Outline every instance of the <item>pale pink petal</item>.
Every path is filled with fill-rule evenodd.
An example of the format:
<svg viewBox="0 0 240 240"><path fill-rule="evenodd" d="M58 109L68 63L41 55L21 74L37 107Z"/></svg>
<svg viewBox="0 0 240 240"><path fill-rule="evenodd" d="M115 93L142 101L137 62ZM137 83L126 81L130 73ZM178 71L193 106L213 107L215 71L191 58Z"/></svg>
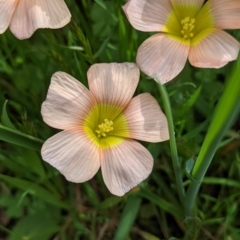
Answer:
<svg viewBox="0 0 240 240"><path fill-rule="evenodd" d="M148 177L152 170L153 166L153 159L149 151L145 148L139 143L133 140L123 140L123 142L118 145L114 147L103 150L101 161L101 165L103 178L106 185L112 194L119 196L123 195L142 181Z"/></svg>
<svg viewBox="0 0 240 240"><path fill-rule="evenodd" d="M223 31L218 29L214 29L214 31L200 41L198 44L191 46L189 54L189 60L192 65L196 67L207 68L219 68L227 64L227 63L236 59L238 55L240 46L239 42L237 41L231 36L227 33Z"/></svg>
<svg viewBox="0 0 240 240"><path fill-rule="evenodd" d="M139 79L140 73L138 67L133 63L123 63L119 64L117 63L113 63L107 64L103 63L101 64L95 64L91 66L87 73L88 77L89 86L90 90L99 103L103 103L117 106L125 107L128 104L132 97L136 89Z"/></svg>
<svg viewBox="0 0 240 240"><path fill-rule="evenodd" d="M170 1L173 6L176 5L181 6L179 5L184 6L187 8L187 7L195 5L199 7L199 9L201 8L204 2L204 0L170 0Z"/></svg>
<svg viewBox="0 0 240 240"><path fill-rule="evenodd" d="M0 34L2 34L8 27L11 21L13 13L14 12L16 7L18 3L18 0L0 0Z"/></svg>
<svg viewBox="0 0 240 240"><path fill-rule="evenodd" d="M10 26L11 31L17 38L22 39L28 38L39 28L50 28L54 29L63 27L70 21L71 15L64 1L62 0L20 0L12 19Z"/></svg>
<svg viewBox="0 0 240 240"><path fill-rule="evenodd" d="M194 16L198 13L202 6L204 2L204 0L170 0L171 3L175 12L175 13L178 17L181 22L182 18L189 17L196 17Z"/></svg>
<svg viewBox="0 0 240 240"><path fill-rule="evenodd" d="M173 10L171 4L169 0L160 0L162 1L156 0L129 0L123 7L123 9L129 21L134 28L143 31L151 32L152 31L164 31L165 29L165 25L170 13L174 11Z"/></svg>
<svg viewBox="0 0 240 240"><path fill-rule="evenodd" d="M238 0L210 0L205 4L209 4L209 8L208 9L213 17L215 27L221 28L224 29L239 29L240 27L240 1Z"/></svg>
<svg viewBox="0 0 240 240"><path fill-rule="evenodd" d="M47 95L46 100L42 103L41 113L45 122L49 125L55 128L62 129L68 129L77 126L81 125L90 111L94 105L94 98L86 87L81 83L66 73L62 72L56 72L52 77L50 86Z"/></svg>
<svg viewBox="0 0 240 240"><path fill-rule="evenodd" d="M183 69L187 59L189 49L190 41L184 41L180 38L175 37L165 34L156 34L149 38L144 42L142 44L139 48L137 54L137 63L141 70L148 75L153 78L157 77L159 81L163 84L171 80L179 74Z"/></svg>
<svg viewBox="0 0 240 240"><path fill-rule="evenodd" d="M59 133L48 139L43 145L41 152L42 158L51 165L60 171L64 175L66 179L72 182L83 182L87 181L93 177L96 173L100 167L99 150L97 146L90 140L84 132L76 130L67 130Z"/></svg>
<svg viewBox="0 0 240 240"><path fill-rule="evenodd" d="M149 93L145 93L137 96L133 98L126 109L123 113L126 119L129 132L131 138L132 138L149 142L159 142L164 141L169 139L168 125L166 117L159 106L157 102Z"/></svg>

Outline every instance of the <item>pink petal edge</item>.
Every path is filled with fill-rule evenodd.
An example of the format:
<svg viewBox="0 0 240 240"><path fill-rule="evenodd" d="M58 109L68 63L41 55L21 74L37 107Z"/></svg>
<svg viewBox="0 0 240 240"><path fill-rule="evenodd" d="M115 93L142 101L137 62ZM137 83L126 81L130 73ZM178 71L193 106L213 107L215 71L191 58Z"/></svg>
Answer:
<svg viewBox="0 0 240 240"><path fill-rule="evenodd" d="M164 30L164 26L168 18L169 14L173 11L170 3L169 0L160 0L162 1L156 0L129 0L123 7L123 9L129 21L134 28L141 31L151 32L152 31L162 31Z"/></svg>
<svg viewBox="0 0 240 240"><path fill-rule="evenodd" d="M48 139L43 145L41 151L42 158L51 165L57 169L65 176L68 181L79 183L87 181L93 177L97 172L100 167L99 150L97 146L90 140L84 132L77 130L71 129L73 130L63 131Z"/></svg>
<svg viewBox="0 0 240 240"><path fill-rule="evenodd" d="M63 27L70 22L71 16L67 6L63 0L20 0L12 19L10 26L11 31L17 38L21 39L25 39L31 37L34 32L39 28L50 28L54 29Z"/></svg>
<svg viewBox="0 0 240 240"><path fill-rule="evenodd" d="M190 46L190 41L184 43L182 39L175 37L171 37L171 35L165 34L159 33L161 34L156 34L152 36L142 43L142 44L139 48L137 53L137 57L136 61L140 69L149 76L153 78L157 78L157 81L163 84L171 80L175 77L181 72L184 67L187 60L189 50Z"/></svg>
<svg viewBox="0 0 240 240"><path fill-rule="evenodd" d="M75 127L80 127L88 114L92 108L96 104L92 95L88 89L81 83L71 76L66 73L62 72L57 72L52 75L51 82L46 99L42 104L41 113L43 117L44 122L51 126L55 128L62 129L69 129Z"/></svg>
<svg viewBox="0 0 240 240"><path fill-rule="evenodd" d="M131 189L136 186L141 182L148 177L152 170L153 166L153 159L149 151L145 148L139 143L133 140L124 140L123 142L115 147L104 150L102 154L101 163L102 173L104 181L106 185L111 193L118 196L122 196Z"/></svg>
<svg viewBox="0 0 240 240"><path fill-rule="evenodd" d="M136 89L138 82L139 82L140 72L135 63L109 63L111 64L102 63L100 64L95 64L90 67L87 73L88 78L89 88L91 92L99 103L112 105L122 107L124 108L128 104L132 97Z"/></svg>
<svg viewBox="0 0 240 240"><path fill-rule="evenodd" d="M166 117L162 111L156 100L151 95L147 93L143 93L133 98L123 113L127 120L127 125L130 133L130 137L134 139L150 142L160 142L164 141L169 140L169 136L168 125Z"/></svg>
<svg viewBox="0 0 240 240"><path fill-rule="evenodd" d="M231 61L237 59L239 51L240 45L238 41L234 39L231 35L219 29L215 29L212 33L199 42L197 45L191 46L189 54L189 61L192 65L196 67L207 68L218 68L222 67Z"/></svg>
<svg viewBox="0 0 240 240"><path fill-rule="evenodd" d="M13 14L15 10L18 3L18 0L0 0L0 34L4 33L8 27L11 21L12 17Z"/></svg>
<svg viewBox="0 0 240 240"><path fill-rule="evenodd" d="M213 16L214 20L215 27L225 29L239 29L240 27L240 1L238 0L209 0L210 11L212 16Z"/></svg>

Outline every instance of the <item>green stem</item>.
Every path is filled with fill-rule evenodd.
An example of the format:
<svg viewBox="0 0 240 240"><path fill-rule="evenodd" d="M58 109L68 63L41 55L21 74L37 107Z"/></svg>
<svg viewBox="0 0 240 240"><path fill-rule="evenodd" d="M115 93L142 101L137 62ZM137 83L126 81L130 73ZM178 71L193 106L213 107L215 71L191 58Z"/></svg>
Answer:
<svg viewBox="0 0 240 240"><path fill-rule="evenodd" d="M158 84L158 87L163 101L165 113L167 117L169 130L170 140L170 145L172 157L173 166L175 174L177 190L178 190L178 194L180 201L181 205L184 206L185 190L183 186L183 181L182 177L181 166L178 156L177 148L176 143L174 128L173 120L172 116L171 107L169 99L168 94L164 86L160 84Z"/></svg>
<svg viewBox="0 0 240 240"><path fill-rule="evenodd" d="M194 202L206 172L212 160L221 140L226 132L230 127L233 123L240 111L240 83L239 79L240 73L240 56L235 65L231 75L226 84L226 86L222 96L215 110L207 133L202 146L198 157L192 171L192 179L194 179L190 184L187 192L185 204L185 212L186 216L191 216Z"/></svg>

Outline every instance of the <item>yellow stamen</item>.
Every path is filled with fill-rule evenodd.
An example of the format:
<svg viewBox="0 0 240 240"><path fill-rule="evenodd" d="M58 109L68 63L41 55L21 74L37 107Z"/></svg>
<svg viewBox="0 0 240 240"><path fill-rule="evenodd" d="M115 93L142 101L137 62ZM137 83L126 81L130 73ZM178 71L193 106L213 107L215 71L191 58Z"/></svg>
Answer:
<svg viewBox="0 0 240 240"><path fill-rule="evenodd" d="M101 137L105 137L107 136L106 132L107 133L113 130L113 121L109 121L108 119L104 119L104 123L98 125L98 128L100 129L94 131L96 132L98 137L101 138Z"/></svg>
<svg viewBox="0 0 240 240"><path fill-rule="evenodd" d="M193 32L192 32L195 27L194 22L195 24L195 20L194 18L186 17L185 18L181 20L182 27L181 34L182 34L184 39L186 39L186 40L190 38L193 38L194 34Z"/></svg>

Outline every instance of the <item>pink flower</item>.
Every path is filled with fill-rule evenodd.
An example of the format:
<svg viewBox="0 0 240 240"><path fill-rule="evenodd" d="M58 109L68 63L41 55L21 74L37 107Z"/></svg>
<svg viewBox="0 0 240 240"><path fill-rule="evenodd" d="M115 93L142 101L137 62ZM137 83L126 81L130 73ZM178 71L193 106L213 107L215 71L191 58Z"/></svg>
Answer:
<svg viewBox="0 0 240 240"><path fill-rule="evenodd" d="M235 39L220 29L235 29L240 28L240 0L209 0L203 6L204 0L130 0L123 8L129 20L133 27L141 31L149 32L156 31L160 33L154 35L148 39L139 47L136 60L141 70L151 77L156 77L164 84L172 79L181 72L188 58L190 63L195 67L212 68L219 68L236 59L238 55L240 44Z"/></svg>
<svg viewBox="0 0 240 240"><path fill-rule="evenodd" d="M47 140L44 144L41 151L43 159L56 168L70 181L79 183L84 182L90 179L94 176L101 166L102 173L104 181L111 193L121 196L148 177L153 168L153 159L149 151L134 139L152 142L161 142L169 139L167 121L156 100L148 93L141 94L131 99L139 81L139 70L134 63L127 63L119 64L114 63L110 64L96 64L91 67L87 74L90 91L78 81L66 73L60 72L55 73L52 77L46 100L42 105L41 113L45 122L49 125L56 128L64 130Z"/></svg>
<svg viewBox="0 0 240 240"><path fill-rule="evenodd" d="M0 0L0 34L4 32L10 25L10 29L15 36L20 39L24 39L28 38L39 28L54 28L52 29L60 28L66 25L70 21L71 15L64 1L62 0Z"/></svg>

